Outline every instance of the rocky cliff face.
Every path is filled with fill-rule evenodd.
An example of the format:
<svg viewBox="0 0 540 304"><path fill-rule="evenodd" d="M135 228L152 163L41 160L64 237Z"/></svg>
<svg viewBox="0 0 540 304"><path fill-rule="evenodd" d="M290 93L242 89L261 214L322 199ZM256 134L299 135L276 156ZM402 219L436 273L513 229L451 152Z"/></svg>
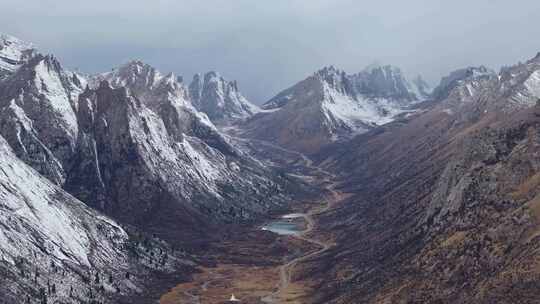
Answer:
<svg viewBox="0 0 540 304"><path fill-rule="evenodd" d="M189 88L192 104L200 111L206 113L213 123L224 125L228 125L242 121L252 116L261 110L258 107L248 101L239 91L236 81L230 82L225 79L215 72L209 72L202 76L199 73L194 76Z"/></svg>
<svg viewBox="0 0 540 304"><path fill-rule="evenodd" d="M62 186L66 177L66 168L69 168L71 159L74 155L78 131L78 123L76 117L76 101L78 94L82 92L85 82L80 76L64 70L55 57L49 55L45 56L37 54L0 83L0 132L6 139L19 157L57 184Z"/></svg>
<svg viewBox="0 0 540 304"><path fill-rule="evenodd" d="M0 34L0 80L6 77L11 74L15 71L24 63L35 55L35 51L33 45L24 41L8 35Z"/></svg>
<svg viewBox="0 0 540 304"><path fill-rule="evenodd" d="M290 88L285 90L267 102L263 107L266 111L256 116L243 126L244 135L275 142L286 147L305 152L314 152L324 145L339 139L348 138L356 134L365 132L375 127L392 121L396 115L407 111L407 107L424 99L427 88L408 81L403 75L399 69L391 66L381 66L367 69L357 74L349 75L344 72L333 67L328 67L321 70Z"/></svg>
<svg viewBox="0 0 540 304"><path fill-rule="evenodd" d="M166 75L139 61L133 61L111 72L92 77L89 81L74 73L64 70L56 58L35 53L31 59L12 70L10 75L0 83L0 134L4 136L19 158L58 185L63 186L71 193L90 205L133 223L153 218L159 222L159 213L173 221L173 212L192 227L201 226L195 223L203 218L218 220L246 220L277 206L285 199L280 193L281 186L276 181L277 176L231 144L204 115L193 107L186 87L172 74ZM224 97L239 96L235 85L213 78L215 74L208 74L201 97L210 96L211 92L226 93Z"/></svg>
<svg viewBox="0 0 540 304"><path fill-rule="evenodd" d="M429 84L423 79L421 75L418 75L417 77L412 80L413 86L413 90L416 90L415 95L416 96L420 97L420 99L428 99L432 97L433 91L433 90Z"/></svg>
<svg viewBox="0 0 540 304"><path fill-rule="evenodd" d="M93 265L97 267L128 268L121 248L127 240L127 235L117 224L93 211L49 182L27 166L14 155L5 140L0 137L0 203L2 211L0 217L3 227L0 231L0 253L2 257L1 270L3 302L8 297L13 303L25 301L27 297L33 300L41 288L49 288L49 293L53 283L59 297L66 299L71 285L83 282L72 270L84 271ZM67 268L68 272L65 278L70 284L61 284L60 281Z"/></svg>
<svg viewBox="0 0 540 304"><path fill-rule="evenodd" d="M66 184L66 189L84 201L106 212L131 223L157 229L167 234L189 233L210 227L212 220L239 221L250 219L280 205L284 201L278 176L231 145L205 116L194 109L186 99L186 90L172 75L164 76L151 67L140 62L131 62L114 72L101 76L102 80L97 88L88 90L80 95L77 108L79 127L76 156Z"/></svg>
<svg viewBox="0 0 540 304"><path fill-rule="evenodd" d="M63 68L56 58L33 52L32 56L17 63L0 82L0 205L1 213L0 245L3 300L13 303L23 301L33 303L47 298L51 301L115 302L127 296L131 300L140 296L143 302L150 301L142 287L148 287L151 278L185 277L191 272L193 263L186 254L172 249L171 242L176 247L208 242L215 223L249 221L275 208L281 207L288 198L282 188L290 180L263 165L235 146L219 132L206 115L196 110L190 102L188 90L174 75L163 75L153 68L139 61L131 62L109 73L86 79ZM130 229L128 234L115 221Z"/></svg>
<svg viewBox="0 0 540 304"><path fill-rule="evenodd" d="M534 302L539 275L537 269L539 249L537 238L538 217L536 203L540 192L538 147L540 143L540 110L536 104L539 97L537 76L540 66L536 58L525 63L504 70L497 76L466 79L449 92L448 97L426 112L388 125L356 138L347 146L329 148L320 155L325 165L339 172L345 172L342 190L353 195L322 219L321 226L336 239L338 245L316 260L307 263L308 274L316 277L317 273L334 274L317 282L322 289L316 302L331 303L427 302L432 303L497 303Z"/></svg>
<svg viewBox="0 0 540 304"><path fill-rule="evenodd" d="M3 303L35 303L85 301L111 301L126 295L132 296L140 292L147 282L145 276L151 271L158 269L164 273L173 272L181 261L173 254L162 263L150 264L146 261L150 253L147 249L132 240L124 230L117 223L93 210L67 193L18 159L4 139L0 136L0 220L2 228L0 232L0 291ZM162 244L156 244L153 250L165 252L169 248ZM125 274L132 274L128 279Z"/></svg>
<svg viewBox="0 0 540 304"><path fill-rule="evenodd" d="M452 90L459 86L465 82L470 82L476 80L474 79L480 80L483 78L487 78L491 77L496 76L495 72L483 66L477 67L469 67L457 70L452 72L448 75L442 78L438 86L434 89L433 94L433 99L438 100L442 100L448 97Z"/></svg>

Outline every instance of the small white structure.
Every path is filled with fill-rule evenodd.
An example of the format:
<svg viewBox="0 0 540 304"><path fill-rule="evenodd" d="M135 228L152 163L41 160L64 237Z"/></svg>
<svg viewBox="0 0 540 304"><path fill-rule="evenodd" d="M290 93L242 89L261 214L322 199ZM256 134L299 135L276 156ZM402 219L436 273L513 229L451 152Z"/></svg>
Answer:
<svg viewBox="0 0 540 304"><path fill-rule="evenodd" d="M234 294L232 294L229 300L229 302L240 302L240 300L236 298Z"/></svg>

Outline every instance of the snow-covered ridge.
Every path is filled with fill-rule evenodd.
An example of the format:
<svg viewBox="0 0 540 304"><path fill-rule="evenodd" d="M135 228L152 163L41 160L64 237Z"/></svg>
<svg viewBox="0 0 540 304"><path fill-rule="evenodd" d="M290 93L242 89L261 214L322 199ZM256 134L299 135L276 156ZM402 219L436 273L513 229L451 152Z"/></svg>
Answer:
<svg viewBox="0 0 540 304"><path fill-rule="evenodd" d="M54 56L37 53L0 83L0 134L6 138L18 157L55 183L67 189L90 205L105 211L112 212L123 208L123 202L128 201L134 217L146 211L141 207L159 203L150 195L159 196L166 192L175 208L203 208L221 211L226 209L227 213L212 215L217 218L238 217L249 217L275 204L272 199L253 201L252 189L258 184L256 192L268 198L267 191L277 191L270 172L236 148L217 129L206 114L194 108L187 87L173 73L163 74L153 67L137 60L129 62L109 72L93 76L87 80L79 75L65 70ZM226 82L216 73L208 73L206 79L207 92L213 90L225 93L225 105L231 96L242 102L235 82ZM148 189L140 185L131 191L120 192L132 185L125 177L127 173L119 168L123 168ZM243 190L223 195L224 191L230 192L229 183ZM200 198L195 201L190 200L195 196ZM244 211L232 213L232 209ZM131 210L123 210L124 215Z"/></svg>
<svg viewBox="0 0 540 304"><path fill-rule="evenodd" d="M533 58L524 63L502 68L498 74L484 67L461 69L451 73L441 81L441 85L435 90L434 96L440 99L437 105L437 109L450 115L456 115L461 120L477 119L481 116L499 113L509 113L531 107L536 105L540 99L540 55Z"/></svg>
<svg viewBox="0 0 540 304"><path fill-rule="evenodd" d="M173 98L182 99L182 105L189 105L187 91L185 87L172 72L165 75L153 67L139 60L133 60L117 68L113 69L113 71L97 75L92 78L92 87L97 87L101 81L106 80L114 87L124 87L132 91L132 93L149 104L152 103L151 99L155 99L156 95L171 94L175 96Z"/></svg>
<svg viewBox="0 0 540 304"><path fill-rule="evenodd" d="M128 94L135 97L151 110L158 113L165 105L172 105L176 108L180 108L188 113L207 127L217 132L217 130L205 113L197 110L194 106L192 100L189 95L188 88L172 72L165 75L152 66L139 60L133 60L115 69L111 72L96 75L92 77L91 84L91 88L97 88L102 81L106 81L112 88L125 88L128 92ZM184 129L179 131L188 131Z"/></svg>
<svg viewBox="0 0 540 304"><path fill-rule="evenodd" d="M38 287L55 284L55 297L67 299L71 288L83 284L82 271L120 272L129 267L125 248L128 239L127 233L112 220L98 213L62 190L28 166L15 156L6 141L0 135L0 221L2 228L0 232L0 270L4 274L0 288L3 300L9 301L14 294L19 299L37 295ZM83 294L77 290L73 294ZM49 288L49 297L53 298Z"/></svg>
<svg viewBox="0 0 540 304"><path fill-rule="evenodd" d="M388 66L372 66L361 72L353 75L348 75L344 72L333 67L325 68L317 72L316 76L321 78L324 92L322 105L329 123L335 123L333 133L337 133L331 138L335 139L339 137L340 127L344 127L353 134L364 132L372 127L391 122L396 115L407 111L407 107L422 100L426 97L420 93L421 89L407 80L398 67Z"/></svg>
<svg viewBox="0 0 540 304"><path fill-rule="evenodd" d="M272 173L261 167L248 156L231 144L218 130L205 114L196 110L192 105L185 87L171 74L164 76L154 68L139 61L133 61L109 73L99 75L89 89L80 96L78 119L81 129L79 136L80 153L78 158L86 160L72 170L73 176L84 176L85 185L69 183L69 187L77 189L79 195L99 208L125 213L143 216L146 206L168 204L173 209L187 209L198 217L200 210L213 210L213 217L224 218L233 216L249 217L273 204L271 196L266 202L253 200L252 190L255 185L260 185L256 191L263 193L277 187L267 175ZM153 197L168 196L167 202L160 202ZM116 193L115 197L109 197L107 193ZM96 88L97 79L102 79ZM209 77L206 82L213 83Z"/></svg>
<svg viewBox="0 0 540 304"><path fill-rule="evenodd" d="M263 105L264 112L250 120L243 128L246 135L262 139L274 141L287 147L308 152L316 150L323 145L333 141L350 137L394 120L399 114L410 111L412 106L428 98L430 90L428 85L420 77L411 82L407 79L399 68L391 66L372 66L356 74L351 75L330 65L324 68L280 93Z"/></svg>
<svg viewBox="0 0 540 304"><path fill-rule="evenodd" d="M441 100L445 98L450 94L451 90L460 85L468 81L474 81L475 79L488 78L497 74L494 71L484 66L480 66L476 67L468 67L456 70L452 72L448 75L442 78L439 84L433 91L433 98L436 100Z"/></svg>
<svg viewBox="0 0 540 304"><path fill-rule="evenodd" d="M35 54L35 49L33 44L26 42L12 36L4 34L0 34L0 79L6 75L15 71L21 65Z"/></svg>
<svg viewBox="0 0 540 304"><path fill-rule="evenodd" d="M409 81L398 67L387 65L382 66L376 65L372 65L360 72L355 74L349 74L333 66L325 67L314 73L310 78L315 78L326 84L338 92L351 98L360 100L372 98L374 99L385 98L394 102L406 104L417 101L421 101L429 97L431 90L426 82L419 76L412 81ZM307 81L301 81L296 85L281 92L265 103L262 107L264 109L273 109L281 107L288 103L293 97L292 88L305 85Z"/></svg>
<svg viewBox="0 0 540 304"><path fill-rule="evenodd" d="M166 94L177 101L181 101L182 105L186 107L192 107L198 111L207 115L213 123L227 124L248 118L261 110L258 107L248 101L240 92L236 81L226 81L219 73L212 71L204 75L196 74L188 87L185 86L180 77L175 76L174 73L162 74L155 68L139 60L133 60L109 72L92 76L91 87L96 88L102 80L106 80L114 87L126 87L147 105L155 108L155 101L166 98Z"/></svg>
<svg viewBox="0 0 540 304"><path fill-rule="evenodd" d="M85 79L76 74L65 70L54 56L37 54L22 65L0 83L0 132L14 149L17 155L43 174L59 185L63 184L66 174L64 167L73 155L78 134L78 123L76 117L76 100L86 84Z"/></svg>
<svg viewBox="0 0 540 304"><path fill-rule="evenodd" d="M111 220L98 215L76 199L66 194L26 165L15 156L4 139L0 137L0 193L0 202L2 206L0 213L3 223L10 223L19 228L11 230L0 229L0 250L4 259L13 262L16 256L31 256L34 244L43 247L50 256L58 260L70 260L78 264L89 266L93 247L99 244L102 250L95 252L101 255L101 259L108 259L113 258L117 251L116 247L127 239L127 234L116 224ZM101 225L116 234L113 238L98 236L96 225Z"/></svg>
<svg viewBox="0 0 540 304"><path fill-rule="evenodd" d="M33 293L50 282L57 284L58 295L53 301L62 301L69 296L70 283L75 286L91 277L96 273L114 276L115 283L104 286L107 292L128 294L141 286L140 281L117 279L140 265L125 255L127 233L114 221L142 229L151 222L169 235L172 230L175 238L206 232L206 227L218 221L244 221L283 205L287 198L283 193L280 181L284 179L233 145L228 137L223 136L206 115L193 107L187 87L173 74L162 74L156 69L140 61L132 61L110 72L87 78L65 70L54 56L36 53L12 70L0 82L0 224L0 272L10 274L0 280L0 295L12 289L15 295ZM236 82L223 82L217 74L207 79L207 86L239 97ZM21 260L28 264L25 269L47 274L35 283L26 272L20 271ZM87 301L86 286L73 297ZM104 212L116 220L111 220L98 212ZM169 262L158 267L173 267Z"/></svg>

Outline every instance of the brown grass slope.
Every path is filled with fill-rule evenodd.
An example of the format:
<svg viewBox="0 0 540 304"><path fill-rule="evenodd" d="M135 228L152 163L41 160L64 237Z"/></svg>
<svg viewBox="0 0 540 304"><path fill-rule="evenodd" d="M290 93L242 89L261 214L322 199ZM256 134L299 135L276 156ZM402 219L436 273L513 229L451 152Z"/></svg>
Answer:
<svg viewBox="0 0 540 304"><path fill-rule="evenodd" d="M519 79L506 82L504 72L501 78L478 80L470 84L476 92L464 98L462 86L446 99L425 112L358 137L346 145L328 147L319 154L319 160L324 166L342 174L342 191L356 194L319 219L320 231L334 236L337 245L323 254L303 263L304 277L318 283L320 288L311 301L318 303L539 303L540 292L540 106L516 105L514 98L521 89ZM538 63L532 61L514 68L512 75L528 74Z"/></svg>

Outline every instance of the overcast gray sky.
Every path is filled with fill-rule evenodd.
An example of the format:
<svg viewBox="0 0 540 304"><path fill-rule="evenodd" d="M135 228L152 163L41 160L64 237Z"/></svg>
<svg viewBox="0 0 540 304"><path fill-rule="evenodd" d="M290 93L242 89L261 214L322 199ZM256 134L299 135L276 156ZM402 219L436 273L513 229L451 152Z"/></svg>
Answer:
<svg viewBox="0 0 540 304"><path fill-rule="evenodd" d="M533 57L540 49L540 1L536 0L379 0L375 1L347 0L110 0L79 1L75 0L0 0L0 31L35 43L41 50L55 54L69 68L93 73L108 70L130 59L141 59L165 72L172 71L188 80L197 72L217 70L227 78L238 80L240 89L255 103L260 103L323 66L332 64L350 73L356 72L372 62L377 62L397 65L410 75L421 74L434 85L448 71L464 66L484 64L497 69L502 65L512 64Z"/></svg>

